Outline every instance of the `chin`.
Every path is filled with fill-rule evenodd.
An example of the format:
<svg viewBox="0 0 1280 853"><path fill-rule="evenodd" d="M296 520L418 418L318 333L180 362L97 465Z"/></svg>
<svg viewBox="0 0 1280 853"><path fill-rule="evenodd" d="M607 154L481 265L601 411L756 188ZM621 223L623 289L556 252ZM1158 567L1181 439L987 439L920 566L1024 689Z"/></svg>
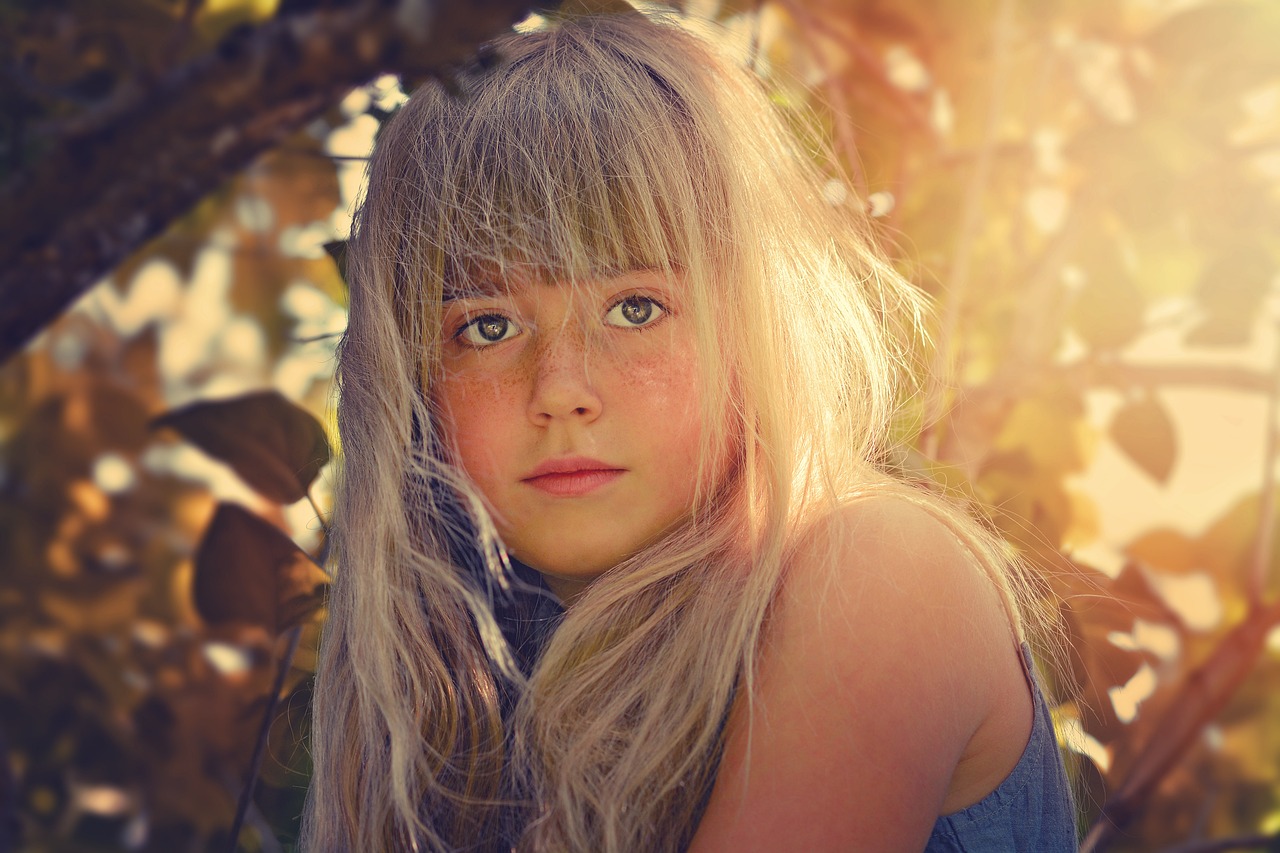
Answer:
<svg viewBox="0 0 1280 853"><path fill-rule="evenodd" d="M582 583L590 582L627 558L628 554L615 554L611 553L594 555L584 558L579 551L572 555L542 552L512 550L512 555L523 564L545 575L550 575L568 581Z"/></svg>

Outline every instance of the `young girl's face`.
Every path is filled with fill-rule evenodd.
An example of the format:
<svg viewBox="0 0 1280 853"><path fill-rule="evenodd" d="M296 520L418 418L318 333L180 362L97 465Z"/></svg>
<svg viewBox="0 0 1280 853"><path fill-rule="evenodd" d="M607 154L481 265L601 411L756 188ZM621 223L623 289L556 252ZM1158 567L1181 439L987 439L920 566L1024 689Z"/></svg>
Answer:
<svg viewBox="0 0 1280 853"><path fill-rule="evenodd" d="M679 281L651 271L636 271L612 278L567 284L531 280L509 281L445 301L442 378L435 396L442 410L444 435L454 445L459 463L491 505L499 532L513 557L542 573L562 600L572 596L590 580L643 547L690 513L694 501L701 430L697 361L693 324L682 303Z"/></svg>

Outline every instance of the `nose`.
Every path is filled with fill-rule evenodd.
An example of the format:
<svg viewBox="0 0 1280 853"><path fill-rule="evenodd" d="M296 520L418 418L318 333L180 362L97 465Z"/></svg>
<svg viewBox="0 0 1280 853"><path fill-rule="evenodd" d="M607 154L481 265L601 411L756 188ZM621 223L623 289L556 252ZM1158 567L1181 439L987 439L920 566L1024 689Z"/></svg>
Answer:
<svg viewBox="0 0 1280 853"><path fill-rule="evenodd" d="M545 426L557 420L575 420L585 423L593 421L599 416L602 406L591 376L591 348L582 329L576 328L574 323L564 323L536 344L533 350L533 382L529 408L529 419L538 426Z"/></svg>

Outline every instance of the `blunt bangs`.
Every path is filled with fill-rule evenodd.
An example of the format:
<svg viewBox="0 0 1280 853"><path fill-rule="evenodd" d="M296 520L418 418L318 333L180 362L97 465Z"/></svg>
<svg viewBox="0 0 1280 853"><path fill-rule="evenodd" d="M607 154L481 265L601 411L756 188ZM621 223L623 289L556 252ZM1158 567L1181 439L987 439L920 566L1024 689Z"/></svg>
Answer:
<svg viewBox="0 0 1280 853"><path fill-rule="evenodd" d="M421 227L431 243L426 271L439 271L442 289L466 288L477 279L518 273L562 280L605 277L636 269L682 270L714 257L726 216L725 191L709 168L713 159L689 102L660 70L660 58L641 42L616 53L574 27L569 26L495 43L497 64L464 74L460 94L439 93L417 101L419 107L441 111L440 121L415 116L413 126L453 128L423 142L416 185L423 195Z"/></svg>

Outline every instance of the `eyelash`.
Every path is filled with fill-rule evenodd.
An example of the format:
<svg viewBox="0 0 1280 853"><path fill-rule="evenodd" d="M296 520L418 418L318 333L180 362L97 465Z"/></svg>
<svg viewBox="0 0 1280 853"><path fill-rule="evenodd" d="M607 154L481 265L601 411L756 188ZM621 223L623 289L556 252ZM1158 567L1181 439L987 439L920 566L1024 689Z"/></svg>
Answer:
<svg viewBox="0 0 1280 853"><path fill-rule="evenodd" d="M460 345L476 350L482 350L506 341L496 341L481 345L474 344L464 338L466 330L482 321L492 319L500 319L514 325L514 320L506 315L495 312L486 312L465 318L452 334L451 338ZM643 325L617 328L627 328L632 331L642 332L660 324L671 312L661 300L641 294L626 294L615 300L606 307L604 314L606 316L619 306L631 300L641 300L651 304L659 310L660 314L656 319Z"/></svg>
<svg viewBox="0 0 1280 853"><path fill-rule="evenodd" d="M514 321L505 315L493 312L487 312L465 318L452 335L452 339L456 342L465 347L476 350L485 349L503 341L496 341L481 345L473 343L465 339L465 334L468 329L483 321L493 319L503 320L514 325Z"/></svg>
<svg viewBox="0 0 1280 853"><path fill-rule="evenodd" d="M631 300L637 300L649 303L656 307L660 313L658 317L651 321L639 326L621 327L636 331L646 331L662 322L671 313L666 305L657 299L643 294L634 293L621 296L609 305L604 312L606 316L619 306Z"/></svg>

